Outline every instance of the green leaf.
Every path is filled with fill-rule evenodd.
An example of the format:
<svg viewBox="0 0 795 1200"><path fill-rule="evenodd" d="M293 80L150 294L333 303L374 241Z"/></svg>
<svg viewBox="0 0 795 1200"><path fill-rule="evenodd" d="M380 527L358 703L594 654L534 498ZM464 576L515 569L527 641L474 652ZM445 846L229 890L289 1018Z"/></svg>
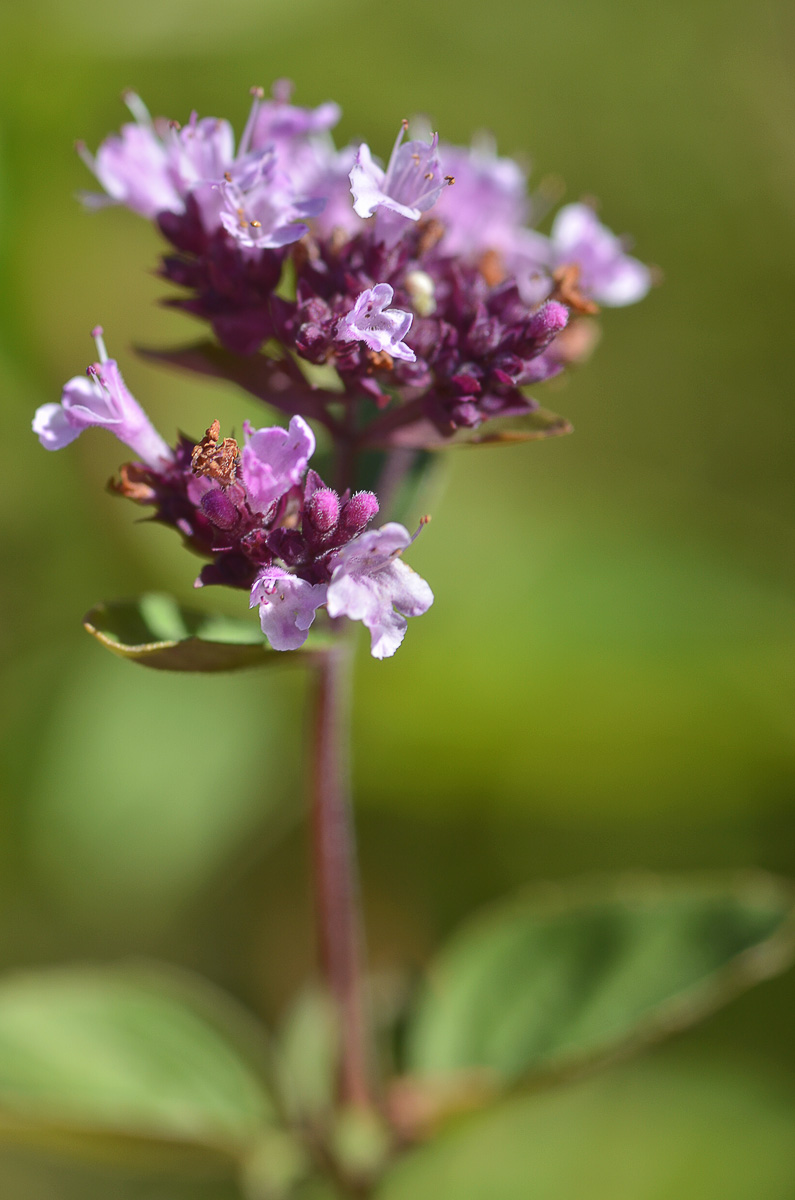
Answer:
<svg viewBox="0 0 795 1200"><path fill-rule="evenodd" d="M785 1072L736 1046L701 1053L690 1039L686 1047L635 1061L551 1091L523 1094L453 1126L394 1165L377 1194L378 1200L704 1200L790 1200L795 1194L795 1159L792 1132L795 1121L795 1093Z"/></svg>
<svg viewBox="0 0 795 1200"><path fill-rule="evenodd" d="M277 1120L267 1078L267 1049L261 1032L228 998L200 980L169 969L89 967L24 972L0 981L0 1137L92 1152L168 1154L189 1157L200 1152L242 1164L257 1148Z"/></svg>
<svg viewBox="0 0 795 1200"><path fill-rule="evenodd" d="M792 886L769 876L749 873L729 880L668 880L642 876L577 886L548 886L503 904L465 926L441 954L420 999L408 1036L408 1067L413 1073L439 1081L456 1073L484 1072L495 1086L509 1084L524 1077L557 1075L581 1068L692 1024L745 988L784 969L792 959L795 930Z"/></svg>
<svg viewBox="0 0 795 1200"><path fill-rule="evenodd" d="M315 651L322 649L322 635L313 635L310 642L297 651L283 653L272 650L263 637L255 621L204 614L181 607L172 597L160 594L147 594L134 601L120 601L97 605L83 619L84 628L113 654L159 670L212 672L237 670L249 667L290 663L307 665Z"/></svg>

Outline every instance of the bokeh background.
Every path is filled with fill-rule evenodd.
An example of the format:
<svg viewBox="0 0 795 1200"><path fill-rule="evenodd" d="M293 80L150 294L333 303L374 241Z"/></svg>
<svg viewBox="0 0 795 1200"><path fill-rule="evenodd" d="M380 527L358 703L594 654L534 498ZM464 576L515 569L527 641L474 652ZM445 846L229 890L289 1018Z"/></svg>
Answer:
<svg viewBox="0 0 795 1200"><path fill-rule="evenodd" d="M156 232L129 212L84 213L72 193L91 182L71 148L79 136L92 148L124 119L119 92L134 85L155 112L185 120L192 108L244 122L250 86L292 77L298 104L337 99L345 110L338 141L358 136L387 153L400 117L423 112L449 141L492 129L502 152L532 156L533 180L560 175L571 199L594 195L609 226L634 233L637 254L664 270L664 284L636 309L607 312L594 360L539 398L574 421L574 437L524 447L454 451L430 501L434 519L411 557L438 597L392 662L371 662L362 636L355 729L355 784L369 935L378 972L409 979L468 910L528 880L634 867L675 870L754 865L794 874L792 577L793 285L795 194L795 12L784 0L528 2L416 0L380 7L357 0L140 0L135 4L35 0L0 8L2 127L0 146L0 371L4 400L3 576L0 611L3 796L0 843L0 941L3 966L143 957L171 960L211 976L272 1022L313 963L301 812L303 681L298 671L197 678L151 673L112 658L83 634L79 616L97 601L156 588L234 612L237 596L194 596L194 565L166 531L136 523L136 512L102 491L120 456L113 440L91 433L60 455L46 456L29 431L30 414L91 360L90 328L99 320L132 388L168 437L176 426L199 435L214 416L237 428L254 403L221 386L162 373L134 357L131 344L168 344L197 334L187 319L157 308ZM683 1200L785 1200L795 1194L793 975L757 989L687 1036L598 1078L509 1104L410 1159L385 1190L385 1199ZM12 1200L234 1200L231 1184L112 1173L107 1168L3 1149L0 1194Z"/></svg>

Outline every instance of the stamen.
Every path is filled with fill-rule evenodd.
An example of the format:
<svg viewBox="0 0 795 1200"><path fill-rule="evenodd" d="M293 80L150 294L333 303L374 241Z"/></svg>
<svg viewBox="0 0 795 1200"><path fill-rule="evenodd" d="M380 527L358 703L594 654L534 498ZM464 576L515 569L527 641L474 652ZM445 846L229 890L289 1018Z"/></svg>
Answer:
<svg viewBox="0 0 795 1200"><path fill-rule="evenodd" d="M108 356L104 341L104 328L98 325L92 329L91 334L95 341L96 346L100 363L104 363L108 361Z"/></svg>
<svg viewBox="0 0 795 1200"><path fill-rule="evenodd" d="M410 543L411 545L415 541L422 529L429 524L432 518L430 514L426 514L421 517L416 531L411 538Z"/></svg>
<svg viewBox="0 0 795 1200"><path fill-rule="evenodd" d="M94 173L95 167L95 158L88 150L86 144L83 140L77 140L74 144L75 151L91 172Z"/></svg>
<svg viewBox="0 0 795 1200"><path fill-rule="evenodd" d="M242 157L248 153L250 142L255 128L256 122L265 93L262 87L255 86L250 89L250 93L253 97L251 109L238 147L238 157Z"/></svg>
<svg viewBox="0 0 795 1200"><path fill-rule="evenodd" d="M127 89L122 94L123 101L135 119L139 124L151 126L153 124L151 116L147 107L138 95L132 89Z"/></svg>
<svg viewBox="0 0 795 1200"><path fill-rule="evenodd" d="M423 202L433 195L438 189L438 185L436 185L418 197L412 200L412 207L419 208ZM425 178L433 178L432 173L430 176L426 175Z"/></svg>
<svg viewBox="0 0 795 1200"><path fill-rule="evenodd" d="M408 120L404 118L401 122L400 128L392 150L387 169L387 182L391 177L391 173L395 157L409 126Z"/></svg>

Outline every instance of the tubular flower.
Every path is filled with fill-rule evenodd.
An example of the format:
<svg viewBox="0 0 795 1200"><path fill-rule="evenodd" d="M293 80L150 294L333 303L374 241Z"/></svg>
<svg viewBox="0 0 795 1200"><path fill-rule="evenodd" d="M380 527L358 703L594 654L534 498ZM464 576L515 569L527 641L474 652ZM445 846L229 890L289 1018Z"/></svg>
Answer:
<svg viewBox="0 0 795 1200"><path fill-rule="evenodd" d="M398 557L413 541L406 528L397 523L388 523L379 529L367 532L335 554L327 598L327 608L332 617L343 616L362 621L371 632L371 654L377 658L391 657L402 642L407 626L406 617L422 615L433 604L433 594L428 584Z"/></svg>
<svg viewBox="0 0 795 1200"><path fill-rule="evenodd" d="M380 658L393 654L405 632L405 617L425 612L433 599L427 584L394 556L413 541L402 525L388 524L380 530L367 529L380 508L373 491L337 494L308 466L315 449L315 435L301 415L292 416L287 429L278 426L255 429L245 422L243 448L232 438L220 439L220 423L214 421L198 444L183 436L172 451L160 437L122 382L118 367L105 353L100 330L95 331L101 362L89 369L89 378L68 381L61 403L42 406L32 424L44 446L53 450L69 444L88 425L104 425L134 450L141 460L125 464L110 488L119 494L154 509L154 520L176 529L189 547L207 560L194 586L220 584L249 590L251 607L258 607L262 629L274 650L298 649L305 641L318 609L326 605L331 615L360 620L371 630L373 655Z"/></svg>
<svg viewBox="0 0 795 1200"><path fill-rule="evenodd" d="M172 452L154 428L143 410L126 387L116 361L107 357L101 327L93 330L100 361L89 366L86 375L72 378L64 385L60 404L49 403L37 408L32 426L42 445L49 450L61 449L73 441L89 426L103 426L113 433L150 467L155 468L174 459Z"/></svg>

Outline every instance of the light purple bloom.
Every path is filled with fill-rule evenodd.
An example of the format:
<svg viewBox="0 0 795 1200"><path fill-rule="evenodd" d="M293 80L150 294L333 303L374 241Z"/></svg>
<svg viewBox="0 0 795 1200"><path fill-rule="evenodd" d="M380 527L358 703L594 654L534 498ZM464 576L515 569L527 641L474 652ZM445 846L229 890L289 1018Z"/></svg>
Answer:
<svg viewBox="0 0 795 1200"><path fill-rule="evenodd" d="M317 609L325 602L327 589L326 584L312 584L279 568L272 567L263 571L257 578L251 590L250 606L259 605L262 630L274 650L283 651L298 649L306 640Z"/></svg>
<svg viewBox="0 0 795 1200"><path fill-rule="evenodd" d="M491 138L481 137L471 148L443 145L441 149L446 169L455 180L455 185L442 196L439 203L438 215L446 227L444 251L473 257L487 250L505 251L513 247L517 233L527 221L530 207L527 195L526 175L513 159L497 156L495 144Z"/></svg>
<svg viewBox="0 0 795 1200"><path fill-rule="evenodd" d="M412 324L413 314L403 310L387 307L393 299L393 288L384 282L359 294L353 309L340 319L336 336L341 341L363 341L372 351L389 353L391 357L411 362L416 360L415 354L403 341Z"/></svg>
<svg viewBox="0 0 795 1200"><path fill-rule="evenodd" d="M286 79L274 82L272 89L273 100L264 101L262 89L253 89L254 99L251 111L241 142L241 152L260 149L273 144L288 144L330 130L340 120L341 108L334 102L326 102L315 108L294 106L289 103L293 88L292 83Z"/></svg>
<svg viewBox="0 0 795 1200"><path fill-rule="evenodd" d="M160 118L153 121L145 105L135 93L127 92L124 98L136 121L123 126L120 134L110 136L102 142L95 156L90 155L83 143L78 143L78 150L83 160L102 185L107 195L84 194L83 199L91 207L100 207L112 203L121 204L151 220L161 212L184 213L187 194L198 190L197 198L204 217L206 208L211 219L205 223L209 229L217 224L217 201L210 190L212 184L221 180L234 158L234 136L229 122L215 118L198 119L195 111L186 126Z"/></svg>
<svg viewBox="0 0 795 1200"><path fill-rule="evenodd" d="M91 155L81 141L77 143L78 153L105 190L106 196L88 193L81 196L87 205L95 208L115 203L126 206L138 214L151 219L161 211L184 212L184 202L173 179L167 150L144 104L135 93L127 92L124 98L136 121L123 125L120 134L112 134L101 143L95 156Z"/></svg>
<svg viewBox="0 0 795 1200"><path fill-rule="evenodd" d="M333 571L327 594L328 613L333 617L343 616L362 621L371 633L371 654L378 659L393 655L403 640L407 626L406 617L421 615L433 604L433 595L428 584L399 558L400 552L409 546L413 540L404 526L397 523L388 523L380 529L366 532L335 555Z"/></svg>
<svg viewBox="0 0 795 1200"><path fill-rule="evenodd" d="M303 417L293 416L287 430L277 426L253 431L247 421L244 426L248 439L241 453L241 475L247 491L250 506L255 511L264 513L293 486L301 482L316 445L314 433Z"/></svg>
<svg viewBox="0 0 795 1200"><path fill-rule="evenodd" d="M218 191L218 185L234 162L234 133L228 121L212 117L199 119L194 111L188 123L181 128L174 122L156 122L156 128L163 126L163 139L167 150L170 173L182 201L181 208L170 211L184 211L186 198L190 193L198 205L205 229L210 232L218 226L222 201Z"/></svg>
<svg viewBox="0 0 795 1200"><path fill-rule="evenodd" d="M295 198L288 179L277 165L275 150L271 149L246 156L236 164L220 187L224 207L220 214L220 220L227 232L243 246L252 249L277 248L297 241L309 230L303 219L321 212L326 201L322 198L299 200Z"/></svg>
<svg viewBox="0 0 795 1200"><path fill-rule="evenodd" d="M302 189L309 198L323 197L327 203L317 217L315 227L321 234L327 236L338 229L352 237L362 230L362 222L351 206L350 173L355 160L355 148L348 146L338 151L330 141L325 142L315 139L311 145L312 158L310 164L307 152L300 163L305 175Z"/></svg>
<svg viewBox="0 0 795 1200"><path fill-rule="evenodd" d="M380 209L381 226L379 230L389 245L398 240L406 221L394 217L415 221L435 204L444 189L453 179L443 176L438 156L438 135L434 134L430 142L418 141L402 142L408 124L403 121L385 172L375 162L367 145L361 143L353 167L350 172L351 190L354 200L354 209L358 216L366 219Z"/></svg>
<svg viewBox="0 0 795 1200"><path fill-rule="evenodd" d="M610 306L624 306L638 301L646 295L651 285L651 272L647 266L625 253L622 241L601 223L591 208L584 203L566 205L557 214L551 232L553 267L575 262L580 268L579 287L600 303Z"/></svg>
<svg viewBox="0 0 795 1200"><path fill-rule="evenodd" d="M173 460L173 453L154 428L143 410L126 387L116 361L108 358L105 350L101 328L94 331L101 362L90 365L86 375L71 378L64 387L60 404L50 403L37 408L32 426L42 445L49 450L61 449L77 438L84 429L93 426L105 427L133 450L142 461L156 469Z"/></svg>

